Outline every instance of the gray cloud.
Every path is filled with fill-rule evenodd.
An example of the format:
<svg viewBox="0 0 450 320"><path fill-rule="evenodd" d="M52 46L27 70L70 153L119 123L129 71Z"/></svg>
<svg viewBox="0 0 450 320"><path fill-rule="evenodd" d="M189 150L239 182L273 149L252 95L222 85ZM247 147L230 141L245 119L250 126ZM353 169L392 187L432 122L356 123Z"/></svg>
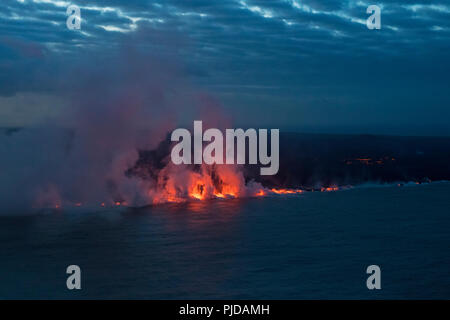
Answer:
<svg viewBox="0 0 450 320"><path fill-rule="evenodd" d="M69 1L80 6L82 11L82 29L78 31L68 30L65 25L67 3L63 0L7 0L0 3L0 95L9 96L25 91L58 93L67 65L74 63L82 56L108 57L128 41L139 42L140 49L164 57L177 56L184 66L186 77L218 95L237 120L253 119L257 123L269 118L276 125L292 126L306 124L329 125L345 125L369 123L382 127L387 122L398 122L406 126L425 121L432 131L436 123L446 126L445 117L450 119L450 111L441 106L449 103L447 74L450 70L450 59L447 54L450 44L450 6L447 1L414 0L410 2L382 0L376 3L382 7L382 29L374 31L365 28L366 8L371 3L364 1L310 0L231 0L101 1ZM270 115L263 117L260 108Z"/></svg>

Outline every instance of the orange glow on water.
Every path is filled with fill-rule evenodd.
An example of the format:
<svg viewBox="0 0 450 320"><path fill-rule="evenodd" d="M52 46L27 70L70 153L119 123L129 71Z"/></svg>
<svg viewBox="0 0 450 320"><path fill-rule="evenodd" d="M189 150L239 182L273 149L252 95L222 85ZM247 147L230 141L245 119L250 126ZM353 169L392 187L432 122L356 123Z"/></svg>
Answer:
<svg viewBox="0 0 450 320"><path fill-rule="evenodd" d="M299 189L277 189L273 188L269 190L276 194L296 194L303 193L303 190Z"/></svg>

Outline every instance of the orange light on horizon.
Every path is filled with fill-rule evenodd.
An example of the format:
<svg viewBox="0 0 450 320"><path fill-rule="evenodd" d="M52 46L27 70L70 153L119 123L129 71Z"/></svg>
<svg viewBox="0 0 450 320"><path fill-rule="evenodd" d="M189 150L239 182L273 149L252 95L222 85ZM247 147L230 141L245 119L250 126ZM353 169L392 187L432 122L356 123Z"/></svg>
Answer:
<svg viewBox="0 0 450 320"><path fill-rule="evenodd" d="M303 190L299 189L279 189L273 188L269 190L276 194L296 194L303 193Z"/></svg>
<svg viewBox="0 0 450 320"><path fill-rule="evenodd" d="M326 192L337 191L340 189L337 187L322 187L321 190L321 192Z"/></svg>
<svg viewBox="0 0 450 320"><path fill-rule="evenodd" d="M265 196L266 194L263 189L259 190L255 195L256 196Z"/></svg>

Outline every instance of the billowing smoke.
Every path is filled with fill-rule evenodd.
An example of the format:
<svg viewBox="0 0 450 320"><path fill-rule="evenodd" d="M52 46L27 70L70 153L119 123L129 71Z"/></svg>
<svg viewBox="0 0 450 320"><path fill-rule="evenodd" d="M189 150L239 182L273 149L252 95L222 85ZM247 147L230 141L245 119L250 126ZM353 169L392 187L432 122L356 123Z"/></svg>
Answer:
<svg viewBox="0 0 450 320"><path fill-rule="evenodd" d="M58 207L65 205L107 205L118 201L136 205L149 203L149 192L162 182L157 179L144 179L124 173L138 161L139 150L153 150L178 123L190 123L201 112L211 119L222 118L208 115L219 113L218 104L212 97L190 85L183 65L177 57L144 53L131 44L140 39L124 43L116 53L89 54L85 58L80 57L63 67L54 68L60 70L54 77L59 80L54 83L63 99L70 105L48 123L35 128L24 128L18 131L0 135L0 201L3 211L25 212L32 208Z"/></svg>

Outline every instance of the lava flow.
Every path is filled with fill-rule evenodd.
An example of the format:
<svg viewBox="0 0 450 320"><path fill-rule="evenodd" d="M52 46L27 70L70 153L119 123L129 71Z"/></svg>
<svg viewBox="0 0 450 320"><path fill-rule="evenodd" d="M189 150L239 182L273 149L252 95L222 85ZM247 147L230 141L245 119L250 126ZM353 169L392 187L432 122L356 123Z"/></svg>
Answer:
<svg viewBox="0 0 450 320"><path fill-rule="evenodd" d="M124 194L119 194L115 197L98 203L101 207L138 206L154 205L168 203L182 203L192 201L202 201L216 199L250 198L255 197L284 196L295 196L310 191L317 191L326 192L340 190L335 186L328 186L314 189L286 188L265 187L260 183L252 180L248 181L244 178L243 167L226 165L175 165L168 163L162 169L151 171L150 167L146 167L148 174L140 176L141 181L145 182L140 187L140 192L143 193L143 201L136 203ZM77 202L65 203L66 205L79 207L92 205L92 203ZM52 207L60 209L64 206L59 202Z"/></svg>
<svg viewBox="0 0 450 320"><path fill-rule="evenodd" d="M149 191L149 196L154 204L169 202L184 202L190 200L202 200L218 198L236 198L251 195L251 190L245 183L243 175L233 167L221 166L216 166L210 167L206 166L202 166L198 172L184 168L169 166L162 170L158 178L157 186ZM258 185L258 189L263 188ZM260 191L256 190L255 194Z"/></svg>
<svg viewBox="0 0 450 320"><path fill-rule="evenodd" d="M282 195L283 194L296 194L303 193L304 191L300 189L279 189L273 188L269 190L276 194Z"/></svg>
<svg viewBox="0 0 450 320"><path fill-rule="evenodd" d="M149 196L151 200L152 204L171 203L179 203L194 200L223 199L249 197L263 197L273 195L297 195L306 191L302 189L288 188L265 188L260 183L252 181L246 183L243 174L236 167L223 165L207 166L202 165L198 171L172 166L168 166L161 171L158 177L158 181L157 186L149 191ZM339 187L328 187L319 189L321 191L337 191Z"/></svg>

